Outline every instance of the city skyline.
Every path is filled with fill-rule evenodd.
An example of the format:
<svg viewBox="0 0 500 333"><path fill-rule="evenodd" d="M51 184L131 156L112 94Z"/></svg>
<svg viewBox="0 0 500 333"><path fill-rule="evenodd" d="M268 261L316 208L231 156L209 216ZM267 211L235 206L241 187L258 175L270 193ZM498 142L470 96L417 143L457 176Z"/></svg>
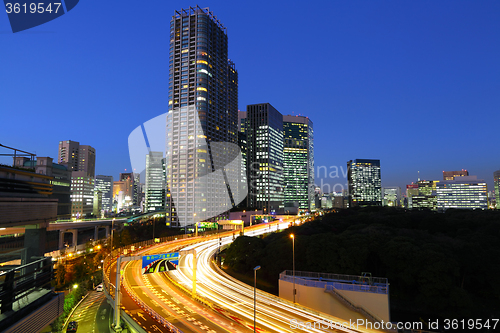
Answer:
<svg viewBox="0 0 500 333"><path fill-rule="evenodd" d="M466 170L487 182L489 191L493 191L493 172L500 169L500 160L495 153L493 140L488 139L499 116L495 111L500 104L496 74L500 69L495 60L499 54L497 15L500 11L499 3L485 2L479 5L463 2L404 4L393 2L381 4L358 2L347 4L325 2L293 3L286 7L266 3L266 12L258 9L265 3L255 2L250 6L213 1L208 3L199 3L200 7L209 7L227 27L231 45L230 58L236 63L239 74L239 110L246 110L246 104L271 103L283 114L307 115L315 124L315 171L321 166L342 168L351 157L381 159L382 186L404 186L417 180L419 170L421 179L439 180L443 170ZM88 1L70 14L29 31L1 36L8 51L3 56L11 66L3 69L4 84L1 104L7 123L20 124L29 135L20 135L15 127L2 129L1 143L55 158L59 140L72 140L86 143L96 149L96 174L117 176L121 172L131 172L126 139L135 127L168 110L168 88L168 49L169 21L177 9L197 5L188 1L174 4L156 3L158 13L140 9L124 8L120 16L99 14L92 11L92 1ZM9 31L6 15L0 22L0 31ZM114 12L110 4L100 4L103 11ZM90 16L97 23L93 26L84 23ZM295 24L301 18L310 30ZM276 12L287 13L281 18L276 18ZM316 172L316 184L322 180Z"/></svg>

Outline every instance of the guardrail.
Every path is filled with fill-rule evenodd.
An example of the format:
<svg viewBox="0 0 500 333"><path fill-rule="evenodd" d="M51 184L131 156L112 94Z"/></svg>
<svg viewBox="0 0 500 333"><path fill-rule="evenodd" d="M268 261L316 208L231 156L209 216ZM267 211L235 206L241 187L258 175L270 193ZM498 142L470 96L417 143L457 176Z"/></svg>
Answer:
<svg viewBox="0 0 500 333"><path fill-rule="evenodd" d="M380 285L371 284L366 284L352 280L354 282L348 283L331 280L315 280L304 278L300 278L303 277L297 273L301 272L295 272L295 283L299 285L307 286L325 289L329 286L338 290L352 291L367 292L381 294L388 294L388 284ZM280 280L293 283L293 279L294 280L292 271L285 271L280 274ZM349 280L342 279L342 281L347 281ZM334 273L329 275L335 275Z"/></svg>
<svg viewBox="0 0 500 333"><path fill-rule="evenodd" d="M12 310L14 302L19 301L27 296L34 291L42 289L48 290L52 290L51 283L53 272L52 258L48 257L49 258L42 258L28 264L11 269L0 274L0 313L4 313Z"/></svg>
<svg viewBox="0 0 500 333"><path fill-rule="evenodd" d="M351 275L340 274L324 273L315 272L299 271L295 271L295 276L298 277L308 278L322 280L328 280L333 281L353 283L366 284L377 285L381 286L388 285L388 281L387 278L374 277ZM293 275L293 270L286 270L281 274L289 275Z"/></svg>

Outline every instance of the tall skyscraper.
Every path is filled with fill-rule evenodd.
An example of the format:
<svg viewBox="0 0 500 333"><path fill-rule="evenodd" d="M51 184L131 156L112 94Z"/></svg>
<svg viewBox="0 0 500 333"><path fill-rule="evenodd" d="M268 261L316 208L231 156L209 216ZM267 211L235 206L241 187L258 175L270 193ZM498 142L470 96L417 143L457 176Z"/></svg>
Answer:
<svg viewBox="0 0 500 333"><path fill-rule="evenodd" d="M350 207L361 206L381 206L382 202L381 187L381 183L380 160L361 159L350 160L347 164L348 172L348 183Z"/></svg>
<svg viewBox="0 0 500 333"><path fill-rule="evenodd" d="M309 118L302 116L297 116L283 115L284 149L283 171L284 177L284 203L285 207L294 207L297 205L298 208L311 210L315 208L314 189L314 156L313 133L313 123Z"/></svg>
<svg viewBox="0 0 500 333"><path fill-rule="evenodd" d="M145 196L145 212L157 211L158 210L163 210L165 206L165 180L164 176L163 153L161 152L150 152L146 157L146 173Z"/></svg>
<svg viewBox="0 0 500 333"><path fill-rule="evenodd" d="M246 121L247 113L243 111L238 111L238 144L242 154L242 165L240 179L246 179L247 169L246 164L247 166L247 144L246 125ZM248 206L248 196L246 200L242 201L238 207L243 208Z"/></svg>
<svg viewBox="0 0 500 333"><path fill-rule="evenodd" d="M195 220L187 217L193 217L197 214L196 219L201 220L215 216L218 209L207 203L207 199L215 196L226 188L224 181L214 186L207 186L195 180L214 171L225 162L224 156L218 156L215 165L210 142L229 142L237 145L238 89L238 74L233 63L228 58L228 39L226 29L213 13L207 9L196 6L176 11L170 23L169 86L169 111L167 115L167 143L165 160L168 189L166 200L167 223L177 225L181 222L185 225ZM183 218L178 218L182 212Z"/></svg>
<svg viewBox="0 0 500 333"><path fill-rule="evenodd" d="M494 172L494 189L496 204L496 209L500 209L500 170Z"/></svg>
<svg viewBox="0 0 500 333"><path fill-rule="evenodd" d="M113 206L113 177L111 176L97 175L95 179L95 191L100 191L102 194L102 209L106 213L111 213Z"/></svg>
<svg viewBox="0 0 500 333"><path fill-rule="evenodd" d="M284 208L284 190L283 167L283 116L269 103L247 105L246 133L247 135L247 178L249 182L248 201L250 207L260 209L265 209L266 213L278 212Z"/></svg>
<svg viewBox="0 0 500 333"><path fill-rule="evenodd" d="M71 189L72 193L71 198L72 205L71 212L71 217L77 219L86 217L88 215L93 214L94 184L96 153L93 147L86 145L80 145L79 142L68 140L59 142L59 151L58 156L59 164L65 165L72 172L71 179Z"/></svg>

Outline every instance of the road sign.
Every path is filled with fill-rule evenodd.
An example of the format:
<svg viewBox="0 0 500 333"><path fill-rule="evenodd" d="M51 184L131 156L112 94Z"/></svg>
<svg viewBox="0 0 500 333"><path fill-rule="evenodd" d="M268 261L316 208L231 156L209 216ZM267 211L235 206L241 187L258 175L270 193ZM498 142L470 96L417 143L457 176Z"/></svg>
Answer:
<svg viewBox="0 0 500 333"><path fill-rule="evenodd" d="M143 256L142 259L142 274L171 271L172 270L176 270L177 266L178 266L179 254L177 251L172 253L158 254Z"/></svg>

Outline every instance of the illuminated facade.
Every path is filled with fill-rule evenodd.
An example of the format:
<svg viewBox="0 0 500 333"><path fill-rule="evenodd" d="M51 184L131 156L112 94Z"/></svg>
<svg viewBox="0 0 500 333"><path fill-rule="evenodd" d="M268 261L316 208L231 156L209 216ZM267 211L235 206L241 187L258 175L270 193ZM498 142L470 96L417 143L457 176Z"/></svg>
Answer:
<svg viewBox="0 0 500 333"><path fill-rule="evenodd" d="M72 204L71 213L71 217L79 219L93 214L93 208L95 167L96 153L93 147L86 145L80 145L79 142L68 140L59 142L59 151L58 156L59 164L65 165L72 172L71 181L71 200Z"/></svg>
<svg viewBox="0 0 500 333"><path fill-rule="evenodd" d="M436 183L437 203L437 207L438 211L444 211L450 208L463 209L488 209L488 196L487 185L485 181L477 178L476 176L464 176L462 177L455 177L455 180L441 181Z"/></svg>
<svg viewBox="0 0 500 333"><path fill-rule="evenodd" d="M146 157L146 172L145 195L145 212L149 212L159 210L163 210L165 207L165 184L164 173L163 152L150 152Z"/></svg>
<svg viewBox="0 0 500 333"><path fill-rule="evenodd" d="M398 207L400 206L401 192L401 188L399 187L384 187L382 191L383 195L383 205L385 206Z"/></svg>
<svg viewBox="0 0 500 333"><path fill-rule="evenodd" d="M500 170L494 172L494 189L496 204L496 209L500 209L500 195L499 197L500 191Z"/></svg>
<svg viewBox="0 0 500 333"><path fill-rule="evenodd" d="M246 131L247 139L247 178L249 182L248 205L253 208L262 209L267 213L278 212L284 208L284 190L283 167L283 116L269 103L247 105Z"/></svg>
<svg viewBox="0 0 500 333"><path fill-rule="evenodd" d="M419 194L418 188L418 184L415 184L413 183L406 186L407 207L408 208L413 208L413 199L412 201L413 196L415 196Z"/></svg>
<svg viewBox="0 0 500 333"><path fill-rule="evenodd" d="M347 163L348 173L348 182L350 207L361 206L381 206L382 204L381 181L380 160L360 159L352 160Z"/></svg>
<svg viewBox="0 0 500 333"><path fill-rule="evenodd" d="M113 177L111 176L97 175L95 179L95 191L100 191L102 194L102 210L105 212L111 212L113 207Z"/></svg>
<svg viewBox="0 0 500 333"><path fill-rule="evenodd" d="M313 210L315 208L314 185L314 164L313 123L308 117L298 116L284 115L283 120L284 150L283 154L284 196L284 203L285 207L297 207L301 209Z"/></svg>
<svg viewBox="0 0 500 333"><path fill-rule="evenodd" d="M193 180L215 171L214 160L207 142L223 142L238 143L237 129L238 107L238 75L234 63L228 60L228 39L225 27L208 8L190 7L176 12L170 23L169 86L169 110L167 117L166 177L168 185L166 200L166 214L167 222L174 226L180 224L178 216L181 212L186 216L198 215L198 219L203 220L217 215L217 208L206 204L207 198L212 198L226 189L225 183L217 184L218 188L205 186ZM218 157L217 163L224 163L224 157Z"/></svg>
<svg viewBox="0 0 500 333"><path fill-rule="evenodd" d="M72 218L77 219L81 219L90 216L93 212L94 190L94 178L87 175L85 171L73 171L71 178L71 200L72 204L71 211Z"/></svg>
<svg viewBox="0 0 500 333"><path fill-rule="evenodd" d="M440 181L430 181L422 180L417 182L418 193L412 196L412 209L424 209L437 210L437 198L436 185Z"/></svg>

